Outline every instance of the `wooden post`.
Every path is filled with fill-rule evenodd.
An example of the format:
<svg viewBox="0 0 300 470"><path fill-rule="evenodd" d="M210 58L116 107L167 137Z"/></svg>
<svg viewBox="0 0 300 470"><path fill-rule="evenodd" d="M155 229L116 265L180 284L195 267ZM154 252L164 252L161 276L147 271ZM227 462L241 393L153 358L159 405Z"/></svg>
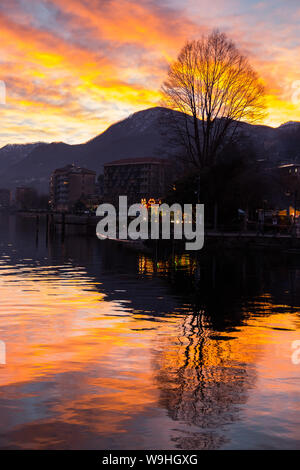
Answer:
<svg viewBox="0 0 300 470"><path fill-rule="evenodd" d="M214 208L214 230L217 231L218 223L218 206L216 202L215 201Z"/></svg>
<svg viewBox="0 0 300 470"><path fill-rule="evenodd" d="M65 214L63 211L62 216L62 227L61 236L61 240L64 241L65 235Z"/></svg>
<svg viewBox="0 0 300 470"><path fill-rule="evenodd" d="M54 215L52 212L50 215L50 228L49 226L50 237L52 237L54 233L55 228Z"/></svg>
<svg viewBox="0 0 300 470"><path fill-rule="evenodd" d="M46 217L46 230L45 228L46 232L46 246L48 246L49 229L49 215L47 212Z"/></svg>
<svg viewBox="0 0 300 470"><path fill-rule="evenodd" d="M36 218L36 244L38 244L39 232L39 215L37 215Z"/></svg>

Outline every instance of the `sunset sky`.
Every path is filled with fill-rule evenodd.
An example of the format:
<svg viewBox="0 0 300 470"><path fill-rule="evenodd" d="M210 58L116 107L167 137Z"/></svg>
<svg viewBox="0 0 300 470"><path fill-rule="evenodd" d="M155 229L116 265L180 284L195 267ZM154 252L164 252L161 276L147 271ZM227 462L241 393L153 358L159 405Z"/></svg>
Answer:
<svg viewBox="0 0 300 470"><path fill-rule="evenodd" d="M300 0L265 0L127 0L1 0L0 7L1 38L0 61L0 79L6 83L6 104L0 105L1 121L0 144L40 141L64 141L70 143L81 143L100 133L109 125L133 112L159 104L160 85L165 76L168 62L174 59L186 40L200 37L203 32L216 28L226 32L249 57L251 62L263 79L267 88L268 116L264 123L275 126L290 120L300 120Z"/></svg>

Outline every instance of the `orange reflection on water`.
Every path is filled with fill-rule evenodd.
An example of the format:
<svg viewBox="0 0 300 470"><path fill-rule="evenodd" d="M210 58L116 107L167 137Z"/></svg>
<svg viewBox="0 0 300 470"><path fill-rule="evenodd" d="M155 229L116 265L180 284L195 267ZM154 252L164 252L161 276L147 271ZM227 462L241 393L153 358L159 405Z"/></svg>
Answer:
<svg viewBox="0 0 300 470"><path fill-rule="evenodd" d="M254 301L250 308L263 307L264 315L251 315L238 327L225 333L213 331L204 311L153 318L146 304L143 312L134 309L124 301L109 300L102 290L101 284L90 277L83 268L67 267L31 267L2 265L0 280L0 291L3 301L0 306L0 337L7 343L7 365L1 366L0 387L2 427L5 431L2 446L24 448L206 448L224 447L236 438L223 425L237 426L246 416L250 423L262 415L268 421L266 425L270 436L276 432L269 427L273 416L281 416L278 407L294 413L294 418L285 418L285 429L293 441L300 439L299 422L299 403L296 399L300 369L291 362L291 342L299 337L298 312L275 314L270 296L264 295ZM153 273L156 268L165 270L165 264L154 266L150 259L140 258L139 271ZM188 269L195 269L194 261L177 259L177 263L186 263ZM170 300L166 289L163 298L166 303ZM148 286L144 281L145 299Z"/></svg>

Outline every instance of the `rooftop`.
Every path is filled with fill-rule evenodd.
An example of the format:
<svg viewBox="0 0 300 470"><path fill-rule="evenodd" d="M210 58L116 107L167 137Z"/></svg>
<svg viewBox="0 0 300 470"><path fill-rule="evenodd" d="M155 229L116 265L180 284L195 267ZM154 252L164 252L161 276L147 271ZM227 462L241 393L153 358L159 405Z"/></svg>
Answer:
<svg viewBox="0 0 300 470"><path fill-rule="evenodd" d="M140 158L133 158L121 159L105 163L104 166L124 165L141 164L171 164L168 160L160 158L150 157L142 157Z"/></svg>
<svg viewBox="0 0 300 470"><path fill-rule="evenodd" d="M74 164L69 164L64 167L60 168L54 170L54 173L81 173L96 174L96 172L92 170L86 169L88 168L79 167Z"/></svg>

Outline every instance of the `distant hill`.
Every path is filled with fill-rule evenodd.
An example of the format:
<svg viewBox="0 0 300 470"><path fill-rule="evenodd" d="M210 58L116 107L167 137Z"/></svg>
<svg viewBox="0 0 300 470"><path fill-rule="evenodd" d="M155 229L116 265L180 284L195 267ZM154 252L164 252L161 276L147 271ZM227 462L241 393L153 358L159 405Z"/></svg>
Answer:
<svg viewBox="0 0 300 470"><path fill-rule="evenodd" d="M69 163L74 163L95 170L98 174L103 172L103 164L111 160L134 157L155 157L168 158L176 152L176 147L169 144L176 142L172 134L174 130L170 124L172 111L160 107L156 107L138 112L121 121L114 124L101 134L83 144L75 145L69 145L62 142L52 143L37 143L17 145L7 145L0 149L0 187L14 188L21 185L35 186L42 192L48 192L49 177L52 171ZM271 163L300 160L300 122L291 122L274 129L267 126L257 126L241 123L238 134L247 138L256 150L258 157L268 159Z"/></svg>
<svg viewBox="0 0 300 470"><path fill-rule="evenodd" d="M32 150L42 143L38 142L37 143L21 144L10 144L6 145L0 149L0 174L7 170L8 166L11 166L19 162L29 155Z"/></svg>

